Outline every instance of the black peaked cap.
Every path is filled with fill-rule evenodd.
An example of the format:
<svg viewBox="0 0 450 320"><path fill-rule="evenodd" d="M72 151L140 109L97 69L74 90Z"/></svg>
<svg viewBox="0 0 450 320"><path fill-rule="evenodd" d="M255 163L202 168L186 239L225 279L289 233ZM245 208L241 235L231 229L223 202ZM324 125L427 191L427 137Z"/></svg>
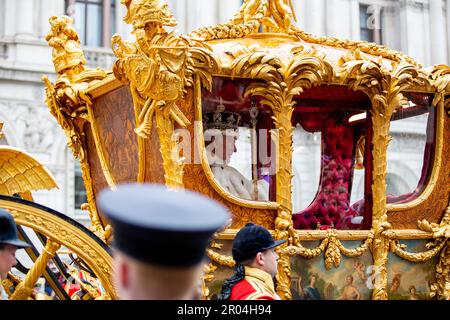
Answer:
<svg viewBox="0 0 450 320"><path fill-rule="evenodd" d="M27 242L21 241L18 237L17 226L11 214L7 211L3 209L0 209L0 244L9 244L17 247L18 248L22 248L31 247Z"/></svg>
<svg viewBox="0 0 450 320"><path fill-rule="evenodd" d="M278 246L286 242L286 240L277 240L275 241L269 231L265 228L259 225L251 223L247 223L243 228L239 230L233 242L232 252L233 258L236 262L242 262L249 259L253 258L258 252L262 252L267 250Z"/></svg>
<svg viewBox="0 0 450 320"><path fill-rule="evenodd" d="M119 186L114 190L103 190L98 197L98 204L100 209L112 223L114 230L114 245L118 250L131 257L143 262L161 266L174 267L189 267L197 264L203 259L208 242L215 231L225 226L230 217L226 208L214 201L200 194L180 189L172 190L163 185L149 184L129 184Z"/></svg>

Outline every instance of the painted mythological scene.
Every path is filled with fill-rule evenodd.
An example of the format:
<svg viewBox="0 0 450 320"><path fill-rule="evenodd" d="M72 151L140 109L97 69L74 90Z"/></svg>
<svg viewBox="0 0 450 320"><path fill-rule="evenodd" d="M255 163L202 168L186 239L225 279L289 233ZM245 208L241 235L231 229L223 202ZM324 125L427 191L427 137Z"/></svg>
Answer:
<svg viewBox="0 0 450 320"><path fill-rule="evenodd" d="M323 254L311 259L306 259L299 256L291 258L292 276L291 292L293 300L368 300L371 296L371 288L372 279L370 276L371 272L372 258L369 250L359 257L355 258L348 258L342 255L340 266L326 270ZM351 249L360 246L361 242L357 241L342 241L343 245L347 248ZM303 241L302 246L309 248L314 248L318 246L319 242L309 242Z"/></svg>
<svg viewBox="0 0 450 320"><path fill-rule="evenodd" d="M435 281L435 267L438 262L439 255L423 263L412 263L399 257L393 253L389 253L387 269L388 271L388 285L387 289L389 300L425 300L430 299L430 287ZM407 252L423 252L428 250L425 246L428 241L424 240L410 240L406 241L401 241L401 244L405 244Z"/></svg>

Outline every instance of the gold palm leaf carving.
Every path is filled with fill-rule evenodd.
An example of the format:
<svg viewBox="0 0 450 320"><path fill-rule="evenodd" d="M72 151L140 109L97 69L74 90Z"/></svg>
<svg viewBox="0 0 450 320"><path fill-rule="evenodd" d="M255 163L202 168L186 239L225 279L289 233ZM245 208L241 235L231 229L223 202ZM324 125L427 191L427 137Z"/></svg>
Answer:
<svg viewBox="0 0 450 320"><path fill-rule="evenodd" d="M0 194L11 195L18 193L25 193L34 190L58 188L55 178L47 168L32 156L16 148L9 146L0 146Z"/></svg>

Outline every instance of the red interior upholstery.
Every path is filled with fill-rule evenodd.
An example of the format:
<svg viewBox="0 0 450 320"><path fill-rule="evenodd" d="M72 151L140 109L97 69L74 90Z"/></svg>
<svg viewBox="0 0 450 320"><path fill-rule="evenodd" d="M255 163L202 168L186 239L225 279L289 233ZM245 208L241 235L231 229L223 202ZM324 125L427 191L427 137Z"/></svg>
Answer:
<svg viewBox="0 0 450 320"><path fill-rule="evenodd" d="M340 229L352 229L360 227L351 223L351 218L362 214L363 205L352 207L350 206L351 184L352 186L355 146L355 129L343 123L341 119L342 115L338 113L330 113L325 120L318 124L321 128L313 128L310 123L300 123L310 130L322 131L322 167L319 188L315 198L307 208L293 215L294 228L299 229L316 229L320 223L320 228L323 229L334 227ZM303 122L308 122L305 117ZM317 119L317 115L313 118Z"/></svg>

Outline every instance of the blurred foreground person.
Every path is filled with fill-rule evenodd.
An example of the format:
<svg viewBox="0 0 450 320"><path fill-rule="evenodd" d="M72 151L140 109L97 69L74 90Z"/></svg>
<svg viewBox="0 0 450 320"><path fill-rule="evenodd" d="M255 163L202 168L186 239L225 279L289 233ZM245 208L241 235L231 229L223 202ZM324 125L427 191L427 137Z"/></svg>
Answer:
<svg viewBox="0 0 450 320"><path fill-rule="evenodd" d="M277 264L278 256L274 248L286 242L286 240L281 240L275 241L269 231L263 227L252 223L249 223L238 232L233 242L232 255L236 263L234 275L226 280L218 297L219 300L279 300L280 298L275 291L273 279L277 273Z"/></svg>
<svg viewBox="0 0 450 320"><path fill-rule="evenodd" d="M18 236L17 227L13 217L10 213L0 208L0 300L7 300L8 297L4 291L2 286L1 281L7 278L8 273L17 263L16 256L16 250L24 248L31 246L29 244L23 241L19 240Z"/></svg>
<svg viewBox="0 0 450 320"><path fill-rule="evenodd" d="M115 281L120 298L124 300L186 300L198 298L198 286L201 276L205 250L213 233L225 226L229 218L227 210L216 202L199 194L184 190L170 190L161 185L137 184L121 185L114 191L108 190L101 193L98 199L99 208L113 224L114 240L113 245L115 249L114 255Z"/></svg>

